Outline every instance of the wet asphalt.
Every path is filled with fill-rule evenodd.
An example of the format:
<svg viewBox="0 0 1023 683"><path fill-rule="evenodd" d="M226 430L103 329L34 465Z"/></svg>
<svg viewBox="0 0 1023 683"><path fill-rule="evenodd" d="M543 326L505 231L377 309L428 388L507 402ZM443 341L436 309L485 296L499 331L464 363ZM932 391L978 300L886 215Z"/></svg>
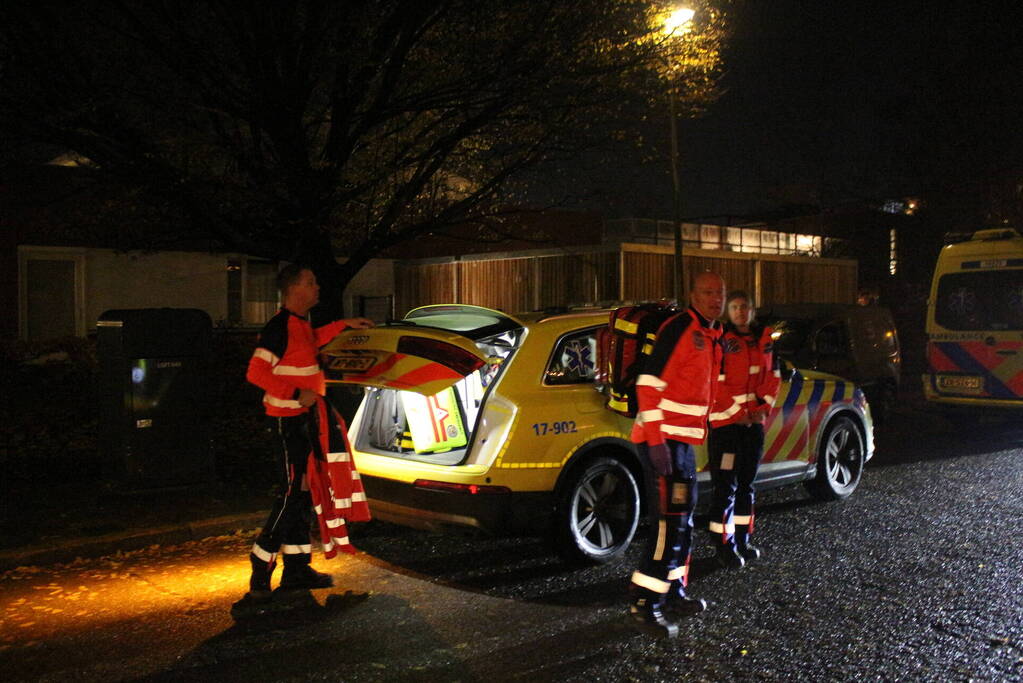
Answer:
<svg viewBox="0 0 1023 683"><path fill-rule="evenodd" d="M316 566L336 575L336 589L276 596L269 608L231 612L244 587L248 533L63 565L18 569L0 576L0 666L6 680L485 680L649 681L654 680L865 680L1002 681L1023 679L1023 595L1020 590L1023 555L1023 424L983 416L957 425L918 410L903 409L878 437L877 452L854 496L844 502L818 503L799 486L767 492L759 497L756 539L764 559L739 572L717 568L707 536L697 535L690 592L709 601L709 611L684 621L679 640L655 640L633 630L624 620L627 576L638 561L639 543L618 563L581 569L565 567L539 539L495 539L466 534L430 534L372 521L353 533L362 555Z"/></svg>

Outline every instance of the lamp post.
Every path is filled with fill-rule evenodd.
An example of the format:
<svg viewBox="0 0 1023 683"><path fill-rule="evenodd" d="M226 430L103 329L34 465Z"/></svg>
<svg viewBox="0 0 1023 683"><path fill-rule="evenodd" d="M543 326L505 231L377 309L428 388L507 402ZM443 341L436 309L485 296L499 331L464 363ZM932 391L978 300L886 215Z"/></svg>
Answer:
<svg viewBox="0 0 1023 683"><path fill-rule="evenodd" d="M673 203L673 228L674 246L672 295L677 302L682 303L683 254L681 190L679 166L679 152L675 79L674 69L670 63L668 69L670 80L668 89L670 116L670 132ZM680 6L673 11L665 22L663 30L668 38L676 37L691 30L691 24L696 11Z"/></svg>

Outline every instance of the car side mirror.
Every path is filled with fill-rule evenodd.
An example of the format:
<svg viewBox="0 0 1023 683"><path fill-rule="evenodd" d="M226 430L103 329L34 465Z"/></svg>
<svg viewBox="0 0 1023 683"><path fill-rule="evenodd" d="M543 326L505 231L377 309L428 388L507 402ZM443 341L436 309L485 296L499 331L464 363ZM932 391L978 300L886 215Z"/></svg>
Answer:
<svg viewBox="0 0 1023 683"><path fill-rule="evenodd" d="M790 361L786 360L782 360L779 369L782 379L787 381L791 379L791 378L794 373L794 367Z"/></svg>

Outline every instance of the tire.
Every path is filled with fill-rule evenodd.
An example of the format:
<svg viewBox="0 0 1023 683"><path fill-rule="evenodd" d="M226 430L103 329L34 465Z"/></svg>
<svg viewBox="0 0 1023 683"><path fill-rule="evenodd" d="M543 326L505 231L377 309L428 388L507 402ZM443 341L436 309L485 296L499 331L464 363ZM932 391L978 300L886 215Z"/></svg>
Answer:
<svg viewBox="0 0 1023 683"><path fill-rule="evenodd" d="M635 477L623 462L613 457L601 456L580 464L571 470L558 496L553 537L556 551L567 561L573 564L603 564L621 556L633 540L640 517L640 492Z"/></svg>
<svg viewBox="0 0 1023 683"><path fill-rule="evenodd" d="M807 488L814 497L823 500L839 500L849 497L857 487L860 481L865 462L865 451L862 433L853 419L847 416L838 416L830 421L818 445L816 473L814 480L808 483Z"/></svg>

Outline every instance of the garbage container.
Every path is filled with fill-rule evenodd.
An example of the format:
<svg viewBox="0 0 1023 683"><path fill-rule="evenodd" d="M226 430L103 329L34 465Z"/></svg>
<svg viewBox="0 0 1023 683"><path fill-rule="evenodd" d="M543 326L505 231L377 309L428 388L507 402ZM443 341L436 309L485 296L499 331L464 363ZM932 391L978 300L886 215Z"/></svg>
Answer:
<svg viewBox="0 0 1023 683"><path fill-rule="evenodd" d="M211 444L211 383L210 378L212 325L210 317L201 309L155 309L111 310L102 314L97 323L97 349L100 365L100 433L104 451L105 470L129 488L147 489L210 483L214 475L213 450Z"/></svg>

